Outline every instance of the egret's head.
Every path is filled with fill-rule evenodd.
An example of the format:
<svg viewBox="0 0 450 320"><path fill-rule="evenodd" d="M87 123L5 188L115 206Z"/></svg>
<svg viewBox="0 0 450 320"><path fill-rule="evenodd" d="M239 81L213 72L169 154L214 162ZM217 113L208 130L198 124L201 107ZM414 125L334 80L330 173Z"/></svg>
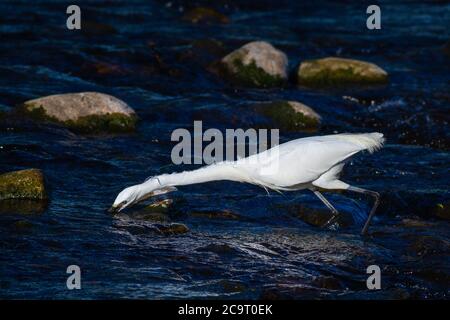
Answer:
<svg viewBox="0 0 450 320"><path fill-rule="evenodd" d="M112 213L119 212L127 207L136 203L140 201L139 199L140 197L139 185L135 185L135 186L128 187L121 191L116 198L112 206L108 211Z"/></svg>
<svg viewBox="0 0 450 320"><path fill-rule="evenodd" d="M161 185L157 179L151 179L142 184L132 186L126 188L118 194L112 206L108 211L111 213L119 212L128 207L145 200L151 197L169 192L177 190L176 188L171 186L165 187L161 186Z"/></svg>

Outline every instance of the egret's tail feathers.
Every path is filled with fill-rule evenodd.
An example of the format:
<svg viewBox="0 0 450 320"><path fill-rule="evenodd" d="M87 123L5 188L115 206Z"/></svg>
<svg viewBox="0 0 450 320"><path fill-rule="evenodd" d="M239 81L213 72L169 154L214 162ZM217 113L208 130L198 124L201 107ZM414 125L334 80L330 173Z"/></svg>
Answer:
<svg viewBox="0 0 450 320"><path fill-rule="evenodd" d="M383 134L376 132L371 133L355 134L341 134L335 135L338 137L355 144L361 147L362 149L367 150L371 153L375 152L383 146L385 140Z"/></svg>

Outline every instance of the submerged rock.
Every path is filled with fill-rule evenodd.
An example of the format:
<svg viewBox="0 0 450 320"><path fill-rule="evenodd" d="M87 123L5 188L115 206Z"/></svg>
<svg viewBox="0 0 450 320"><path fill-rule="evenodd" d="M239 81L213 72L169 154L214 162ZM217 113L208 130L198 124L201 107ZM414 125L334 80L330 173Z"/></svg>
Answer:
<svg viewBox="0 0 450 320"><path fill-rule="evenodd" d="M115 34L117 33L117 29L114 27L108 24L96 22L91 20L84 20L83 19L82 24L81 32L86 35L91 36L103 36Z"/></svg>
<svg viewBox="0 0 450 320"><path fill-rule="evenodd" d="M196 251L201 252L210 252L221 255L222 254L236 254L238 251L234 248L230 246L227 244L217 244L213 243L206 246L202 247L196 249Z"/></svg>
<svg viewBox="0 0 450 320"><path fill-rule="evenodd" d="M137 117L133 109L124 102L110 95L94 92L85 92L81 93L73 93L53 95L31 100L25 102L22 107L24 111L36 118L56 122L62 124L73 130L84 133L98 133L103 132L108 133L129 132L134 130Z"/></svg>
<svg viewBox="0 0 450 320"><path fill-rule="evenodd" d="M293 101L278 101L260 105L258 111L272 120L275 126L284 131L315 131L319 128L321 120L320 115L311 108L299 102Z"/></svg>
<svg viewBox="0 0 450 320"><path fill-rule="evenodd" d="M0 200L17 199L28 199L45 200L47 199L47 195L44 183L44 178L42 172L37 169L29 169L6 173L0 175Z"/></svg>
<svg viewBox="0 0 450 320"><path fill-rule="evenodd" d="M332 276L319 276L315 278L314 278L312 282L313 285L320 288L330 290L342 290L343 286L340 281L336 278Z"/></svg>
<svg viewBox="0 0 450 320"><path fill-rule="evenodd" d="M414 228L427 228L435 226L433 223L418 219L404 218L406 219L402 219L401 224L404 226Z"/></svg>
<svg viewBox="0 0 450 320"><path fill-rule="evenodd" d="M332 212L327 208L315 208L307 207L301 204L286 206L281 206L278 208L285 209L291 215L297 217L306 223L313 226L317 227L321 227L332 218ZM342 212L340 213L336 222L337 222L339 226L344 227L348 226L354 223L353 218L350 216Z"/></svg>
<svg viewBox="0 0 450 320"><path fill-rule="evenodd" d="M298 300L303 299L310 300L319 298L326 295L324 291L320 289L304 284L300 283L296 284L288 284L280 283L282 284L269 285L265 286L262 291L259 299L264 300L289 300L293 299Z"/></svg>
<svg viewBox="0 0 450 320"><path fill-rule="evenodd" d="M450 56L450 41L448 41L443 47L443 49L444 53L448 56Z"/></svg>
<svg viewBox="0 0 450 320"><path fill-rule="evenodd" d="M227 51L223 43L219 41L214 39L198 39L188 43L189 48L181 51L177 56L178 61L183 64L187 63L191 65L198 65L214 73L214 66L210 65L225 55Z"/></svg>
<svg viewBox="0 0 450 320"><path fill-rule="evenodd" d="M223 42L220 41L215 39L207 38L205 39L199 39L195 40L191 43L191 47L196 50L201 51L208 53L212 55L219 56L226 53L226 50L224 46Z"/></svg>
<svg viewBox="0 0 450 320"><path fill-rule="evenodd" d="M214 9L205 7L199 7L189 10L182 16L182 20L197 24L198 23L204 23L208 24L215 23L227 24L229 22L229 18L225 15L221 13Z"/></svg>
<svg viewBox="0 0 450 320"><path fill-rule="evenodd" d="M40 200L38 199L9 199L0 201L0 214L11 214L32 215L39 214L43 213L46 209L48 205L48 201L45 199Z"/></svg>
<svg viewBox="0 0 450 320"><path fill-rule="evenodd" d="M409 236L409 238L412 238L412 242L409 247L410 250L418 256L434 255L443 254L448 254L450 251L450 242L446 240L436 237L429 235L419 235L415 236Z"/></svg>
<svg viewBox="0 0 450 320"><path fill-rule="evenodd" d="M228 219L237 220L241 218L241 216L229 210L214 211L212 210L207 210L203 211L198 211L190 212L189 215L193 217L199 217L213 219Z"/></svg>
<svg viewBox="0 0 450 320"><path fill-rule="evenodd" d="M169 222L172 220L168 214L169 210L173 205L173 199L165 199L151 204L134 212L130 213L130 217L134 219L149 221L160 222Z"/></svg>
<svg viewBox="0 0 450 320"><path fill-rule="evenodd" d="M155 224L154 226L157 230L160 233L166 235L174 235L183 234L189 232L189 228L185 225L180 223L172 223L168 224Z"/></svg>
<svg viewBox="0 0 450 320"><path fill-rule="evenodd" d="M309 86L340 86L352 84L360 85L381 84L385 84L388 80L388 73L375 64L357 60L347 59L332 57L327 58L312 60L308 60L301 63L298 69L297 74L299 84Z"/></svg>
<svg viewBox="0 0 450 320"><path fill-rule="evenodd" d="M139 211L130 214L130 217L134 219L148 221L163 223L169 222L171 221L170 217L166 214L158 212L151 212Z"/></svg>
<svg viewBox="0 0 450 320"><path fill-rule="evenodd" d="M14 223L14 228L18 231L29 231L33 226L34 225L30 222L25 220L19 220Z"/></svg>
<svg viewBox="0 0 450 320"><path fill-rule="evenodd" d="M242 292L248 289L247 288L247 287L243 282L239 281L235 281L225 280L226 279L222 280L219 283L223 289L225 293L235 293Z"/></svg>
<svg viewBox="0 0 450 320"><path fill-rule="evenodd" d="M450 220L450 202L445 202L447 203L438 203L435 208L434 213L436 217L447 220Z"/></svg>
<svg viewBox="0 0 450 320"><path fill-rule="evenodd" d="M94 71L97 75L102 76L119 76L131 74L131 71L117 64L114 64L100 61L84 66L85 72L86 73Z"/></svg>
<svg viewBox="0 0 450 320"><path fill-rule="evenodd" d="M249 43L225 56L221 61L220 65L221 73L242 85L261 87L271 87L283 84L287 79L287 71L288 59L285 54L268 43L261 41L257 41Z"/></svg>
<svg viewBox="0 0 450 320"><path fill-rule="evenodd" d="M309 224L314 226L319 227L323 226L332 216L332 214L330 210L322 209L318 209L306 208L300 205L295 212L295 215L303 221Z"/></svg>
<svg viewBox="0 0 450 320"><path fill-rule="evenodd" d="M149 212L156 213L167 213L172 206L174 205L174 201L171 199L165 199L150 204L144 208L145 211L151 213Z"/></svg>

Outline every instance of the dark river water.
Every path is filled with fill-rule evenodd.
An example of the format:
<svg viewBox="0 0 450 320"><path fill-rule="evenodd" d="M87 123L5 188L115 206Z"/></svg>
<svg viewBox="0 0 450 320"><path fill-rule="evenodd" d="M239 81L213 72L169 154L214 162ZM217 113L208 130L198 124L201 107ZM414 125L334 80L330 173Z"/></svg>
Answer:
<svg viewBox="0 0 450 320"><path fill-rule="evenodd" d="M450 4L445 1L380 1L383 29L371 31L366 28L367 4L361 1L219 1L209 4L203 1L92 1L79 3L82 11L82 31L66 30L66 8L71 3L60 1L0 1L0 111L9 112L28 99L64 92L97 91L115 95L135 109L140 119L135 134L89 136L79 135L57 125L40 123L15 115L0 117L0 173L34 167L44 171L51 200L41 213L26 214L16 207L4 209L0 215L0 298L45 298L68 299L133 298L152 299L180 298L407 299L449 299L450 277L450 244L449 219L436 214L439 204L449 207L450 91ZM156 174L197 168L193 165L177 166L171 163L171 132L178 127L192 129L194 120L202 120L204 128L247 128L260 121L248 107L251 103L281 99L300 101L314 108L324 120L318 133L383 131L387 139L386 147L373 155L360 154L345 167L343 181L381 192L381 204L367 238L358 233L373 201L347 193L327 195L341 212L355 221L331 232L306 223L299 212L324 208L310 191L278 194L249 185L229 182L219 182L183 187L168 196L177 204L167 214L170 221L187 225L189 232L170 236L156 232L152 221L134 218L131 211L117 217L105 212L121 189ZM287 54L292 73L302 60L335 55L374 62L390 73L390 84L384 87L329 90L313 90L296 86L293 82L284 88L252 89L235 86L208 71L209 64L242 45L253 40L266 40ZM186 10L199 5L212 6L229 17L228 24L193 24L180 19ZM66 289L66 267L74 264L82 268L82 290ZM376 264L381 268L382 290L368 291L366 267ZM280 132L280 142L313 134Z"/></svg>

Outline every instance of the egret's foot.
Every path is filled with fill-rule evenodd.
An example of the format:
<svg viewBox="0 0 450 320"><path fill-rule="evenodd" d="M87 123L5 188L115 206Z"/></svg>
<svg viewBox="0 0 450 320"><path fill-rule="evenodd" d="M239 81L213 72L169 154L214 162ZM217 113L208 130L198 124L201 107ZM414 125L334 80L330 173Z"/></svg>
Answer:
<svg viewBox="0 0 450 320"><path fill-rule="evenodd" d="M328 226L328 229L334 231L335 231L339 230L340 226L338 222L337 221L332 224Z"/></svg>
<svg viewBox="0 0 450 320"><path fill-rule="evenodd" d="M339 216L338 213L337 215L333 215L326 223L322 225L322 228L330 229L331 230L337 230L339 228L339 224L338 224L337 220Z"/></svg>

